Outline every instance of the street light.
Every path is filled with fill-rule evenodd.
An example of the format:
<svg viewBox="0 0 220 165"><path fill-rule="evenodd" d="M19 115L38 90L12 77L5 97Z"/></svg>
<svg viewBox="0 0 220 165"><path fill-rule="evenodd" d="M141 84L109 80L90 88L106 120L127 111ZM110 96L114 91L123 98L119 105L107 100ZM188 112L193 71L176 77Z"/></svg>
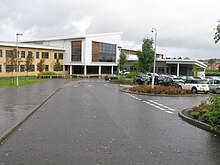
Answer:
<svg viewBox="0 0 220 165"><path fill-rule="evenodd" d="M155 38L154 41L155 45L154 58L153 70L152 83L152 88L154 88L155 77L155 73L156 61L156 47L157 33L157 29L156 28L152 28L152 32L156 33L155 34Z"/></svg>
<svg viewBox="0 0 220 165"><path fill-rule="evenodd" d="M121 51L122 47L120 46L116 47L119 49L119 53L118 66L118 77L119 79L120 66L120 59Z"/></svg>
<svg viewBox="0 0 220 165"><path fill-rule="evenodd" d="M20 36L24 34L18 33L16 35L16 45L17 49L16 54L16 87L20 86L19 85L18 76L18 38L19 34Z"/></svg>

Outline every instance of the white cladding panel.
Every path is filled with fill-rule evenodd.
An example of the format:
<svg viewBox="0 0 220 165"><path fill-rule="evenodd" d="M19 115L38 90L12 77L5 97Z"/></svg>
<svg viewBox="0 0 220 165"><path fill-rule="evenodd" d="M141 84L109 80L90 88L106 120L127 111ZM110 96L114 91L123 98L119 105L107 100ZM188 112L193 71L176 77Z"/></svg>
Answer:
<svg viewBox="0 0 220 165"><path fill-rule="evenodd" d="M43 41L43 45L49 46L53 46L60 47L65 49L64 56L64 65L65 65L70 61L71 57L71 42L70 42L66 40L53 40L51 41Z"/></svg>
<svg viewBox="0 0 220 165"><path fill-rule="evenodd" d="M64 65L71 65L75 64L88 65L98 65L107 66L112 65L116 66L118 61L120 52L119 51L117 47L116 51L116 61L115 63L109 62L110 63L104 62L95 62L97 63L92 62L92 41L107 43L116 45L116 47L120 46L121 42L121 34L117 33L119 34L112 34L100 35L94 36L96 35L90 36L88 36L84 39L69 39L55 40L43 41L43 45L60 47L65 49L64 58ZM82 61L80 62L71 62L71 41L78 41L81 40L82 42Z"/></svg>

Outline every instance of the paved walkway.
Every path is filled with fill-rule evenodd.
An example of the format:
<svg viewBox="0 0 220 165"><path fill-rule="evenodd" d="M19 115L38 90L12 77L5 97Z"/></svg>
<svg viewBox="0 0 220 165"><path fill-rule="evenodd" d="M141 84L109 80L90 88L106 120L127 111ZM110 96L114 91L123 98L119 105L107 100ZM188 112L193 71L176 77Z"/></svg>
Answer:
<svg viewBox="0 0 220 165"><path fill-rule="evenodd" d="M11 88L0 88L0 142L2 143L3 139L7 137L10 132L14 129L21 123L32 113L53 94L68 82L73 81L73 79L62 79L58 80L49 80L28 86L23 86L16 88L17 87Z"/></svg>

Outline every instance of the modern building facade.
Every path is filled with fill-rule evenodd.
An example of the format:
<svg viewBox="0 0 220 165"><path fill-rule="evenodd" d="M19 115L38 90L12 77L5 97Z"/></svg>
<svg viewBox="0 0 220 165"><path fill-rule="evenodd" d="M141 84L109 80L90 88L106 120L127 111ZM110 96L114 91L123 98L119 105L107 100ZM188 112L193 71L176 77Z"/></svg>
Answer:
<svg viewBox="0 0 220 165"><path fill-rule="evenodd" d="M65 51L63 48L48 46L31 44L23 43L19 43L18 46L18 75L20 76L33 75L37 75L38 73L37 68L37 64L40 60L41 59L45 59L45 71L54 71L54 65L56 61L56 58L59 57L60 65L59 73L66 73L65 70L63 56ZM8 76L15 76L15 74L17 66L13 66L13 63L16 64L17 47L17 43L7 42L0 42L0 75L1 77ZM33 57L33 62L31 67L30 67L28 71L25 66L26 64L27 56L31 54ZM14 62L10 62L10 61L14 60Z"/></svg>
<svg viewBox="0 0 220 165"><path fill-rule="evenodd" d="M106 33L104 34L96 34L76 36L71 36L59 37L43 39L36 40L25 42L28 43L38 44L46 46L54 46L59 47L65 50L64 55L64 64L66 68L68 68L70 75L75 74L85 74L83 75L92 74L110 74L117 73L118 69L118 62L120 51L118 48L121 43L121 33Z"/></svg>
<svg viewBox="0 0 220 165"><path fill-rule="evenodd" d="M34 57L33 66L28 72L28 75L38 75L37 64L42 58L45 59L45 71L53 72L55 62L58 57L61 65L59 73L72 75L77 74L84 74L82 75L94 74L98 75L105 74L112 74L118 72L118 64L120 51L118 47L120 47L121 41L121 33L107 33L103 34L95 34L75 36L54 37L54 38L41 39L23 42L18 44L19 58L18 75L27 75L25 67L25 63L27 55L31 53ZM15 70L13 71L12 67L6 61L13 53L17 51L17 47L16 43L0 42L0 76L13 76L14 72L18 72Z"/></svg>
<svg viewBox="0 0 220 165"><path fill-rule="evenodd" d="M199 66L199 67L204 69L204 73L207 66L203 63L197 60L186 59L176 58L164 58L164 55L162 54L157 54L156 57L156 67L155 69L156 73L161 74L168 74L180 76L193 76L193 67L194 65ZM127 61L127 71L135 71L135 68L133 63L138 59L138 58L136 54L138 52L133 50L129 51L128 49L122 50L122 51L125 55L126 53ZM152 69L148 71L151 72L153 71L153 67Z"/></svg>

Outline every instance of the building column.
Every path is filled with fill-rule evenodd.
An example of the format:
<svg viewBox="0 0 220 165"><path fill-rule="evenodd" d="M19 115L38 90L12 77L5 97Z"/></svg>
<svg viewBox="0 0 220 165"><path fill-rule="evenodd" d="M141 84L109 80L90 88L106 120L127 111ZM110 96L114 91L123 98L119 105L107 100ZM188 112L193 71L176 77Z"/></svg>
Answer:
<svg viewBox="0 0 220 165"><path fill-rule="evenodd" d="M84 75L87 75L87 66L85 64L84 69Z"/></svg>
<svg viewBox="0 0 220 165"><path fill-rule="evenodd" d="M180 67L178 62L177 65L177 76L179 76L179 67Z"/></svg>
<svg viewBox="0 0 220 165"><path fill-rule="evenodd" d="M112 66L111 69L111 74L113 74L114 70L114 66Z"/></svg>
<svg viewBox="0 0 220 165"><path fill-rule="evenodd" d="M101 75L101 66L99 66L99 73L97 74Z"/></svg>
<svg viewBox="0 0 220 165"><path fill-rule="evenodd" d="M72 65L68 66L70 67L70 78L72 78Z"/></svg>

